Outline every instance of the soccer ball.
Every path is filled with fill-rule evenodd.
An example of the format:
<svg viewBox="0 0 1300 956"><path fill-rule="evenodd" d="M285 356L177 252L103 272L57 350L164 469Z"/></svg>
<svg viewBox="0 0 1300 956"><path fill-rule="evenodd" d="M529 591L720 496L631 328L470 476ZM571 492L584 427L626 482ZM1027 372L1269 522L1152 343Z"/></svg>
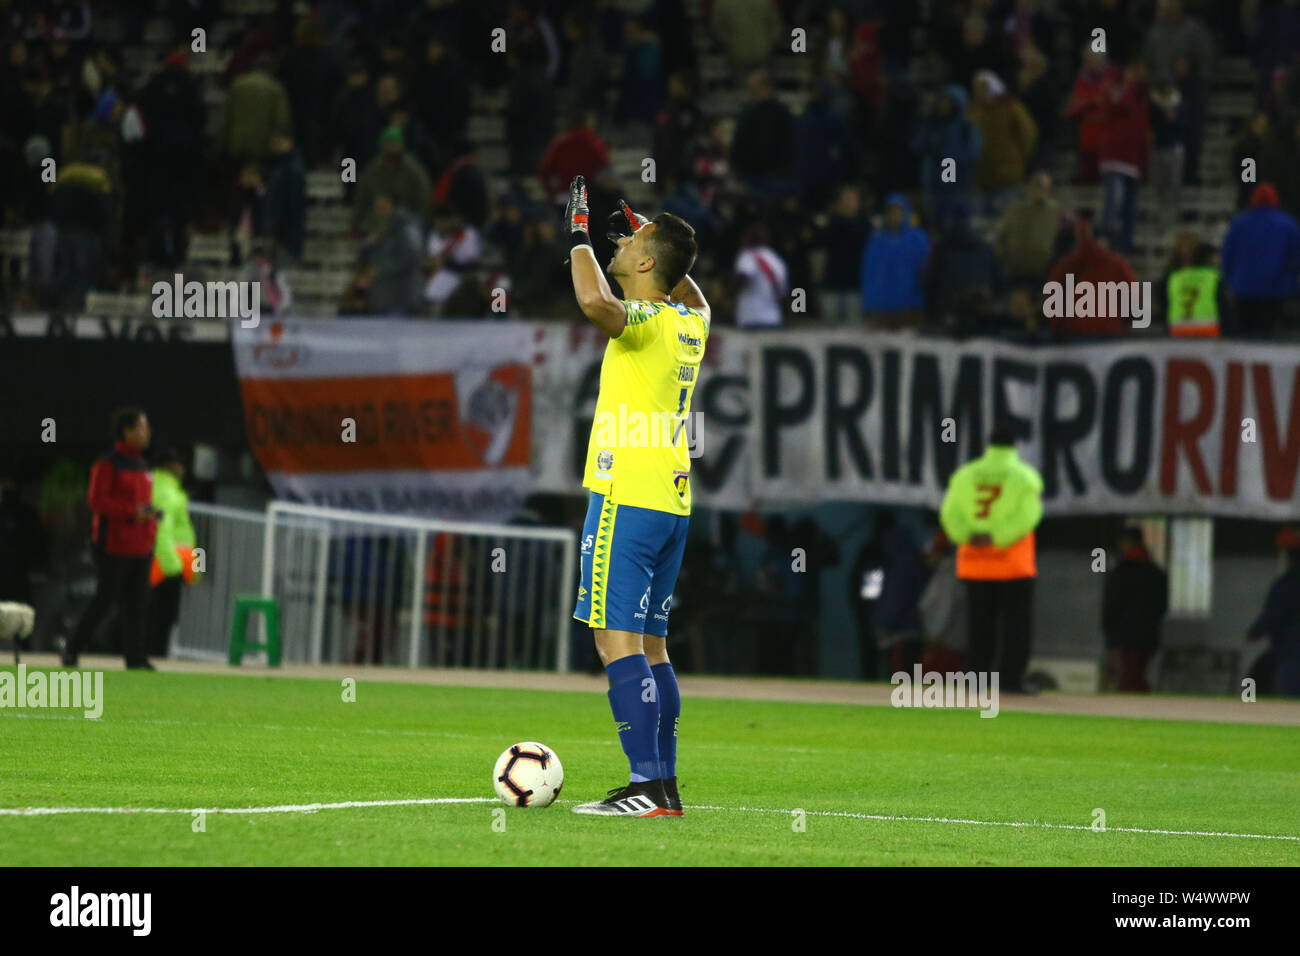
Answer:
<svg viewBox="0 0 1300 956"><path fill-rule="evenodd" d="M538 742L521 742L510 747L497 759L493 773L493 782L496 793L504 803L519 807L547 807L559 796L563 782L563 768L557 755L549 748Z"/></svg>

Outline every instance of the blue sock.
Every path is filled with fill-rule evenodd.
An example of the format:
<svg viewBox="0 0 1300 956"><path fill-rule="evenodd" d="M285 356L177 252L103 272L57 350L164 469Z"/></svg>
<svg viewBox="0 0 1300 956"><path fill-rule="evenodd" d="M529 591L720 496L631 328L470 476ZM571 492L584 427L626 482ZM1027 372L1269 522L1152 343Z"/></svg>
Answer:
<svg viewBox="0 0 1300 956"><path fill-rule="evenodd" d="M675 767L678 725L681 706L680 694L674 670L670 662L662 662L651 667L658 691L660 712L660 723L658 739L660 766L660 776L666 779L676 775Z"/></svg>
<svg viewBox="0 0 1300 956"><path fill-rule="evenodd" d="M629 760L632 782L641 782L660 778L660 768L658 746L659 724L659 708L658 695L651 669L644 653L619 659L605 667L610 684L608 695L622 747Z"/></svg>

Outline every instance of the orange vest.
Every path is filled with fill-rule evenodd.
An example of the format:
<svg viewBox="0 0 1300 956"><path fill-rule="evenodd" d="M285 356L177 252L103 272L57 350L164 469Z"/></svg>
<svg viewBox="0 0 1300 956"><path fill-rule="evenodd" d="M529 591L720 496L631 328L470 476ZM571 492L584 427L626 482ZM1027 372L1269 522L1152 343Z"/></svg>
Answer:
<svg viewBox="0 0 1300 956"><path fill-rule="evenodd" d="M956 574L959 579L970 580L1010 580L1036 576L1036 562L1035 535L1032 531L1007 548L1000 549L993 546L976 547L969 544L960 545L957 550Z"/></svg>
<svg viewBox="0 0 1300 956"><path fill-rule="evenodd" d="M464 603L461 592L467 576L463 561L456 555L452 538L446 532L432 535L432 547L426 562L423 621L431 627L439 626L454 629L461 627L464 622Z"/></svg>

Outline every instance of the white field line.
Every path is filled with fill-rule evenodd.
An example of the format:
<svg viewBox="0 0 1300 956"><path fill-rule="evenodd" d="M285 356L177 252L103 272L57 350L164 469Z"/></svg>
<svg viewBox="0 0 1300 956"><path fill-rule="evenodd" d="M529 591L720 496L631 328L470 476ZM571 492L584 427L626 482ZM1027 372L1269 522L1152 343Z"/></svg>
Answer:
<svg viewBox="0 0 1300 956"><path fill-rule="evenodd" d="M314 813L321 810L420 805L500 802L496 797L478 797L474 798L430 798L370 801L358 801L233 808L139 808L129 807L107 808L0 808L0 816L39 816L81 814L191 814L198 813L221 814Z"/></svg>
<svg viewBox="0 0 1300 956"><path fill-rule="evenodd" d="M313 813L323 810L425 805L500 803L496 798L488 797L468 798L430 798L282 805L259 807L213 808L0 808L0 816L39 816L85 814L192 814L200 812L214 814L242 814ZM792 810L752 807L730 807L706 805L685 805L691 810L775 814L786 816L802 813L809 816L899 822L1091 831L1091 826L1030 822L995 821L939 817L919 817L834 811ZM1207 831L1175 830L1108 826L1103 832L1294 841L1300 843L1300 836ZM578 801L557 801L561 803L574 803Z"/></svg>
<svg viewBox="0 0 1300 956"><path fill-rule="evenodd" d="M766 808L685 805L687 809L781 814L787 816L799 813L814 816L896 822L908 822L1028 828L1093 831L1091 826L1059 824L1036 821L1028 822L994 821L939 817L917 817L897 815L883 815L837 811L781 810ZM1272 835L1226 832L1157 829L1107 826L1104 830L1095 832L1121 832L1145 834L1280 840L1300 842L1300 835Z"/></svg>

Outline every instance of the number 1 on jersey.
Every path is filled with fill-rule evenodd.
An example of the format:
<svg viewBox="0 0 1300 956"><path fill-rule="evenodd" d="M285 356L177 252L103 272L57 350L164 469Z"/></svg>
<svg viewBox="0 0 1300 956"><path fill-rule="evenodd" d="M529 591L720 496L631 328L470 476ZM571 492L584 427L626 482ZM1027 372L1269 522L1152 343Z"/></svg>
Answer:
<svg viewBox="0 0 1300 956"><path fill-rule="evenodd" d="M679 403L676 414L678 421L672 439L672 443L675 447L685 424L685 418L684 411L687 398L687 387L682 387L679 392Z"/></svg>

